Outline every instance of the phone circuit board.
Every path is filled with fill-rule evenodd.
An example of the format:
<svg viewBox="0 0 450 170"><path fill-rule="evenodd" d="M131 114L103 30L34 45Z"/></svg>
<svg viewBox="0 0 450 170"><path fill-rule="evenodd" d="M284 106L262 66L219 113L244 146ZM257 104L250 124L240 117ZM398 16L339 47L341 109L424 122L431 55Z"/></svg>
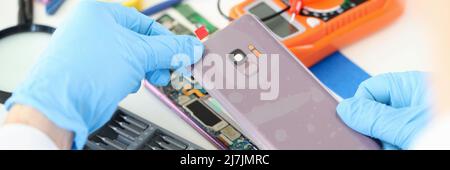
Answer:
<svg viewBox="0 0 450 170"><path fill-rule="evenodd" d="M217 139L230 150L257 150L257 147L235 127L222 116L227 114L218 101L211 97L206 90L203 89L196 80L191 77L189 78L180 75L175 72L173 72L171 76L171 83L167 86L163 87L159 87L159 90L175 103L180 109L182 109L187 116L209 134Z"/></svg>

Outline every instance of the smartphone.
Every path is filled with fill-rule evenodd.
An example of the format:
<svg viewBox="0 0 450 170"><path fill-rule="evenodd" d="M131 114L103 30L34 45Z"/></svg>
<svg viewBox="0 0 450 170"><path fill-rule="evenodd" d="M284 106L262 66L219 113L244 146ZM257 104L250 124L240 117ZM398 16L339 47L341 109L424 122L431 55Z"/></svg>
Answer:
<svg viewBox="0 0 450 170"><path fill-rule="evenodd" d="M218 101L227 114L221 114L222 117L228 117L241 131L247 137L260 149L272 150L277 149L362 149L367 150L380 149L380 145L376 141L349 128L342 122L336 113L337 100L328 90L279 40L270 30L253 15L249 14L241 17L222 30L212 35L205 42L205 53L201 61L193 66L192 70L193 76L212 98Z"/></svg>

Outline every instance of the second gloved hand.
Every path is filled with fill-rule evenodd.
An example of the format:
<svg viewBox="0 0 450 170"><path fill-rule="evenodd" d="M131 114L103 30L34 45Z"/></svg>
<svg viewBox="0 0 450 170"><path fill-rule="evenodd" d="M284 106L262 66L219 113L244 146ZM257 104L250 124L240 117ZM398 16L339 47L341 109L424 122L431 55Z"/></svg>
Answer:
<svg viewBox="0 0 450 170"><path fill-rule="evenodd" d="M427 86L425 78L426 74L419 72L406 72L402 73L390 73L377 76L365 81L361 84L354 97L343 101L337 106L337 111L342 120L350 127L363 134L381 140L386 148L393 149L391 146L402 149L408 149L417 135L424 127L430 118L429 109L430 104L428 100L429 99Z"/></svg>
<svg viewBox="0 0 450 170"><path fill-rule="evenodd" d="M198 61L202 57L203 46L196 38L189 36L176 36L153 20L133 9L124 7L118 4L106 3L91 1L81 1L67 20L54 34L48 48L35 66L25 82L18 87L6 104L8 110L16 103L30 106L42 112L46 117L57 125L74 133L74 148L81 149L86 142L88 134L99 128L110 119L119 102L129 94L138 90L144 78L157 85L164 85L168 83L171 69L177 69Z"/></svg>

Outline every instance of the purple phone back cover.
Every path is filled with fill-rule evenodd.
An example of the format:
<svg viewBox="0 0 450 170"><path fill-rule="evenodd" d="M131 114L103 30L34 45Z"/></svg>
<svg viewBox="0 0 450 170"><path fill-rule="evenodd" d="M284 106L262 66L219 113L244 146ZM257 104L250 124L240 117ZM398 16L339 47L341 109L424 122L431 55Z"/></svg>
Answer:
<svg viewBox="0 0 450 170"><path fill-rule="evenodd" d="M337 101L298 59L290 53L258 19L251 15L246 15L235 21L225 28L211 36L205 43L205 54L214 53L224 57L236 49L240 49L249 54L248 45L252 44L263 53L279 54L279 97L275 100L261 100L260 96L261 92L268 92L260 89L208 89L209 94L218 100L250 139L261 149L379 149L380 147L375 141L354 131L345 125L336 114ZM198 64L194 66L193 75L195 79L207 70ZM223 61L232 62L228 58ZM203 85L204 81L199 83Z"/></svg>

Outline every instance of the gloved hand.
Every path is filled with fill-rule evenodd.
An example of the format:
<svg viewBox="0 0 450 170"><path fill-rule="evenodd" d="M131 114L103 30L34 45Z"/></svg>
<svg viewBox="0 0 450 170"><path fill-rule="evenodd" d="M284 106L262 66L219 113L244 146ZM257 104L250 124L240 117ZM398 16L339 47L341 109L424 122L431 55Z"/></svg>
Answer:
<svg viewBox="0 0 450 170"><path fill-rule="evenodd" d="M406 72L402 73L392 73L380 75L367 80L361 84L354 97L343 101L338 105L337 110L338 114L347 125L357 131L363 134L380 140L383 142L385 149L394 149L392 146L396 149L407 149L411 144L416 136L424 127L431 117L428 112L430 107L427 85L425 79L426 74L421 72Z"/></svg>
<svg viewBox="0 0 450 170"><path fill-rule="evenodd" d="M15 103L29 105L40 111L50 120L60 127L74 132L74 148L81 149L86 142L88 134L105 124L111 117L119 102L129 94L137 91L141 85L141 81L145 78L155 85L167 85L170 76L169 69L177 69L197 62L202 56L203 46L199 40L190 36L176 36L148 17L141 14L134 9L123 7L118 4L107 3L92 1L82 1L74 10L71 16L66 21L54 34L48 48L41 57L26 80L15 91L13 95L6 103L7 110L11 108Z"/></svg>

